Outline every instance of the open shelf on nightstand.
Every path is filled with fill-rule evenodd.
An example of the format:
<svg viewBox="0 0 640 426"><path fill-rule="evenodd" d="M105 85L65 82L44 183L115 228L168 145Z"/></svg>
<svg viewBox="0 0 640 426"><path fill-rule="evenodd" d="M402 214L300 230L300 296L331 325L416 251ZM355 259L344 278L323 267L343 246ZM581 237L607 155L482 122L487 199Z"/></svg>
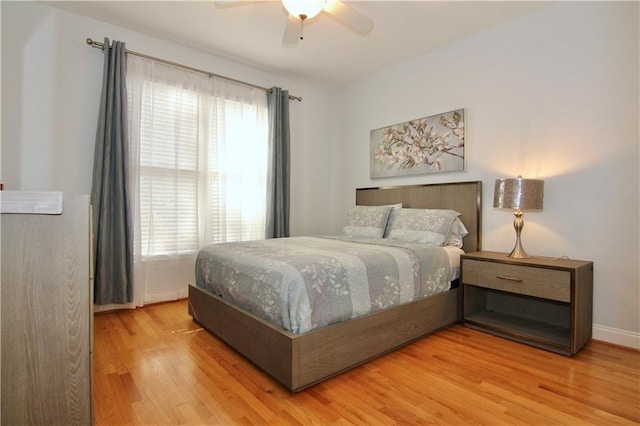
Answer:
<svg viewBox="0 0 640 426"><path fill-rule="evenodd" d="M516 337L521 336L526 336L528 340L534 339L551 344L558 345L566 347L569 346L569 338L570 330L567 328L522 318L511 315L488 311L483 311L466 317L465 322L469 325L479 325L486 329L498 331L502 334L508 334Z"/></svg>
<svg viewBox="0 0 640 426"><path fill-rule="evenodd" d="M465 285L464 319L466 324L500 335L547 345L558 346L561 352L566 352L570 342L570 304L544 299L516 294L470 285Z"/></svg>

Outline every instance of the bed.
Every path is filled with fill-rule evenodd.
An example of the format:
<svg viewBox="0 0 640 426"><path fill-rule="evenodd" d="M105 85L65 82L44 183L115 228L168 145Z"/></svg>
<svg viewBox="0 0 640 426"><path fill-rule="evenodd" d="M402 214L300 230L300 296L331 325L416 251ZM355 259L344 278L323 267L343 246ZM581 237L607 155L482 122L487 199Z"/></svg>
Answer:
<svg viewBox="0 0 640 426"><path fill-rule="evenodd" d="M459 301L457 288L347 320L302 332L290 331L231 303L214 292L194 285L189 285L189 313L193 319L248 359L292 392L296 392L451 325L459 320ZM463 241L463 251L468 252L480 250L481 241L480 222L481 202L481 181L438 184L356 189L356 206L385 206L401 203L404 208L419 209L448 209L457 211L468 232Z"/></svg>

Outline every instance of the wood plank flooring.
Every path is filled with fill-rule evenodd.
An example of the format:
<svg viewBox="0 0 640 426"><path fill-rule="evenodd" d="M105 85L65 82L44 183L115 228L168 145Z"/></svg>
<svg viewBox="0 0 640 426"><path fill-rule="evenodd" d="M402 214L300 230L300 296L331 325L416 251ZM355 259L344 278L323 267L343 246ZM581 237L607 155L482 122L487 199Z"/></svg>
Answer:
<svg viewBox="0 0 640 426"><path fill-rule="evenodd" d="M187 311L187 300L148 306L137 310L95 315L94 370L94 412L96 425L134 424L181 425L311 425L378 425L431 424L464 425L578 424L609 425L640 424L640 352L593 341L574 357L569 358L458 326L454 326L299 393L291 394L192 320Z"/></svg>

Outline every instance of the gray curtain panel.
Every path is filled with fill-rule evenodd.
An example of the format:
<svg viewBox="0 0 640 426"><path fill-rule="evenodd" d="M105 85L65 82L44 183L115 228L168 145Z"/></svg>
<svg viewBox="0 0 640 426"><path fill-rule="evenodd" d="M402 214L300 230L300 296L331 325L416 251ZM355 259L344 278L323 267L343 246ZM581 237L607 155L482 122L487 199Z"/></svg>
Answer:
<svg viewBox="0 0 640 426"><path fill-rule="evenodd" d="M275 87L267 92L269 127L269 144L267 186L267 204L265 238L289 237L290 184L290 142L289 119L289 96L288 91Z"/></svg>
<svg viewBox="0 0 640 426"><path fill-rule="evenodd" d="M103 80L97 129L91 198L93 218L94 258L94 303L99 304L120 304L133 302L133 240L128 187L128 167L127 100L125 80L126 68L125 43L116 41L109 48L109 39L105 37Z"/></svg>

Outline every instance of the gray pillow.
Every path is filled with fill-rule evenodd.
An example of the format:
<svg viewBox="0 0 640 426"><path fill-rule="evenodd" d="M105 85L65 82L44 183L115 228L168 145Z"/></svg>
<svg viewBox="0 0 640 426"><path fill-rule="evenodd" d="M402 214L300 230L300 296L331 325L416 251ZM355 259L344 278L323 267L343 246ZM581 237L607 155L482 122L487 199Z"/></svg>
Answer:
<svg viewBox="0 0 640 426"><path fill-rule="evenodd" d="M451 210L429 209L415 209L403 208L396 211L389 233L389 238L402 241L422 243L430 245L441 246L448 240L454 221L461 213Z"/></svg>
<svg viewBox="0 0 640 426"><path fill-rule="evenodd" d="M383 232L383 237L386 238L388 237L395 214L398 210L402 208L402 204L400 202L399 204L387 205L385 206L391 207L388 218L384 233Z"/></svg>
<svg viewBox="0 0 640 426"><path fill-rule="evenodd" d="M342 233L346 236L378 237L379 238L383 237L389 214L391 210L391 206L355 206L348 211L344 227Z"/></svg>

